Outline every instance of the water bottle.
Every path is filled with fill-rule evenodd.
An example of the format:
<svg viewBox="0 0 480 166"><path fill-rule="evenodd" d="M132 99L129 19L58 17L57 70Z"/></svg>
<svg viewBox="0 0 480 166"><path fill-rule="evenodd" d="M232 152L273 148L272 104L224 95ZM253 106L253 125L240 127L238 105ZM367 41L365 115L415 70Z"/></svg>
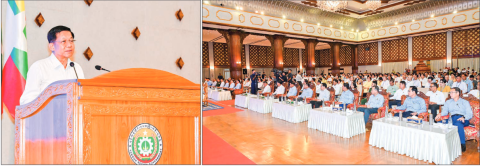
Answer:
<svg viewBox="0 0 480 166"><path fill-rule="evenodd" d="M449 114L448 125L449 130L452 126L453 125L451 115L450 116Z"/></svg>
<svg viewBox="0 0 480 166"><path fill-rule="evenodd" d="M403 121L403 112L401 110L399 113L399 121Z"/></svg>
<svg viewBox="0 0 480 166"><path fill-rule="evenodd" d="M354 113L358 112L357 111L356 104L354 104Z"/></svg>

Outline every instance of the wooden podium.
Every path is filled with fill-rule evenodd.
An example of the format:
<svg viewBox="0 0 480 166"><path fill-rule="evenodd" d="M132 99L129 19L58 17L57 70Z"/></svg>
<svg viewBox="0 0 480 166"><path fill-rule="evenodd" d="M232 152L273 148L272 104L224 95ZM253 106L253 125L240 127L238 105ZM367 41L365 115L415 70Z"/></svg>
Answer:
<svg viewBox="0 0 480 166"><path fill-rule="evenodd" d="M182 77L160 70L140 68L132 68L107 73L91 79L68 80L58 81L51 84L33 101L25 105L17 106L15 117L15 164L134 164L129 153L129 136L134 128L140 124L147 123L155 127L161 135L162 142L159 144L162 148L157 164L199 164L200 158L200 127L201 95L200 86Z"/></svg>

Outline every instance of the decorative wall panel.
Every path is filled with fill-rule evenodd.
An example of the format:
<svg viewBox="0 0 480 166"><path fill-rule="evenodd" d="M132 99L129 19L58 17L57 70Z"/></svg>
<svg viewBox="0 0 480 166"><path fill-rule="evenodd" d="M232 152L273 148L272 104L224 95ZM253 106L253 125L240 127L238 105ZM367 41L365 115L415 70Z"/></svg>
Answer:
<svg viewBox="0 0 480 166"><path fill-rule="evenodd" d="M202 45L202 67L205 68L209 68L209 55L208 42L203 42Z"/></svg>
<svg viewBox="0 0 480 166"><path fill-rule="evenodd" d="M245 49L245 45L242 45L241 61L242 67L246 67L246 62Z"/></svg>
<svg viewBox="0 0 480 166"><path fill-rule="evenodd" d="M393 62L408 61L408 38L404 38L404 39L391 40L387 41L382 41L382 63L385 62Z"/></svg>
<svg viewBox="0 0 480 166"><path fill-rule="evenodd" d="M358 62L359 66L362 65L378 65L378 43L376 42L372 42L374 43L370 43L358 45ZM369 50L365 50L368 48L369 48Z"/></svg>
<svg viewBox="0 0 480 166"><path fill-rule="evenodd" d="M476 28L474 29L470 29L458 31L454 31L452 35L453 39L452 44L453 44L452 49L452 58L456 58L457 56L460 58L471 58L472 53L475 57L479 57L480 55L480 28ZM460 48L462 47L470 47L468 48Z"/></svg>
<svg viewBox="0 0 480 166"><path fill-rule="evenodd" d="M249 56L250 66L253 67L272 67L274 64L274 59L272 47L263 46L259 46L251 45L249 48Z"/></svg>
<svg viewBox="0 0 480 166"><path fill-rule="evenodd" d="M320 63L319 67L331 67L332 65L331 66L332 61L330 51L330 49L322 49L324 50L319 50L320 58Z"/></svg>
<svg viewBox="0 0 480 166"><path fill-rule="evenodd" d="M349 46L343 46L345 47L341 47L340 52L340 53L339 57L341 66L348 66L352 65L352 48Z"/></svg>
<svg viewBox="0 0 480 166"><path fill-rule="evenodd" d="M214 59L214 65L217 66L229 67L230 65L230 56L229 58L228 53L227 44L225 43L213 43Z"/></svg>
<svg viewBox="0 0 480 166"><path fill-rule="evenodd" d="M294 48L284 48L283 60L284 62L284 67L299 67L299 50Z"/></svg>
<svg viewBox="0 0 480 166"><path fill-rule="evenodd" d="M423 60L445 59L446 57L446 33L436 33L438 34L434 34L419 36L413 37L413 44L412 57L414 61Z"/></svg>
<svg viewBox="0 0 480 166"><path fill-rule="evenodd" d="M307 60L306 49L302 49L302 65L305 69L307 65Z"/></svg>
<svg viewBox="0 0 480 166"><path fill-rule="evenodd" d="M315 67L320 67L321 65L321 63L320 50L315 50Z"/></svg>

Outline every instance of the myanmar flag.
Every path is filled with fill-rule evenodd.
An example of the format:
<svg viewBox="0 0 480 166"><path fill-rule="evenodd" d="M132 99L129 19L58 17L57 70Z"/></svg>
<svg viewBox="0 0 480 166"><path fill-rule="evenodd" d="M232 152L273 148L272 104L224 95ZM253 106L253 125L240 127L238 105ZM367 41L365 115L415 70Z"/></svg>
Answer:
<svg viewBox="0 0 480 166"><path fill-rule="evenodd" d="M19 100L24 90L26 82L26 78L28 69L27 54L26 18L24 1L17 1L9 0L6 8L5 6L6 21L4 25L2 25L2 29L4 28L2 45L3 49L2 56L2 87L1 91L2 99L1 103L2 115L2 164L14 164L14 136L15 132L14 127L15 107L19 104Z"/></svg>

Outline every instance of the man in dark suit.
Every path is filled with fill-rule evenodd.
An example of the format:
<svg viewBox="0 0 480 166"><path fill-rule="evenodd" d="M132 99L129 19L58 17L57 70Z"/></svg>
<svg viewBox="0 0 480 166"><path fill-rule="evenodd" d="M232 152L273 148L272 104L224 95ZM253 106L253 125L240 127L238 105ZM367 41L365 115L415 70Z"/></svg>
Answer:
<svg viewBox="0 0 480 166"><path fill-rule="evenodd" d="M255 94L256 95L258 87L257 83L258 81L258 76L256 72L255 73L255 69L252 69L252 74L250 75L251 81L252 79L251 86L251 94Z"/></svg>
<svg viewBox="0 0 480 166"><path fill-rule="evenodd" d="M221 76L221 72L220 74L219 72L218 79L224 79L222 75Z"/></svg>

